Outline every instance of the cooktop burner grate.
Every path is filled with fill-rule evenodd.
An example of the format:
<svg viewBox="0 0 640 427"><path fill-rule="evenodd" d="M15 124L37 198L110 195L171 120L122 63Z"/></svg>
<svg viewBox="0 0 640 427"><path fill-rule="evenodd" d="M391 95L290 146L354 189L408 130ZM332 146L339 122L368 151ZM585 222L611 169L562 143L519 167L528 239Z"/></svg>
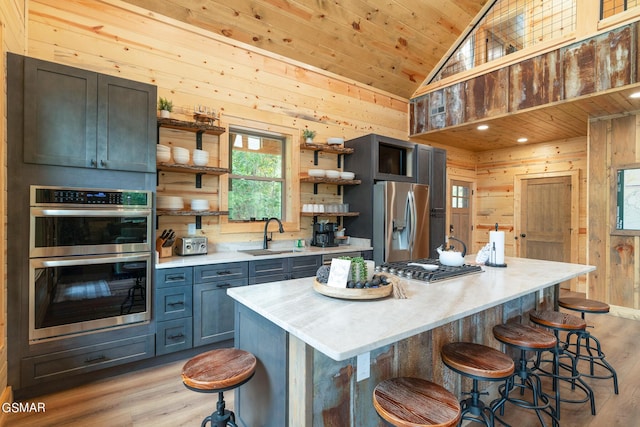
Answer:
<svg viewBox="0 0 640 427"><path fill-rule="evenodd" d="M426 258L410 261L406 261L386 263L381 266L381 271L388 272L397 276L407 278L429 282L433 282L441 280L449 279L465 275L479 273L483 272L482 266L465 264L458 267L445 266L440 263L438 259ZM423 264L437 266L434 270L428 270L418 265L408 265L411 264Z"/></svg>

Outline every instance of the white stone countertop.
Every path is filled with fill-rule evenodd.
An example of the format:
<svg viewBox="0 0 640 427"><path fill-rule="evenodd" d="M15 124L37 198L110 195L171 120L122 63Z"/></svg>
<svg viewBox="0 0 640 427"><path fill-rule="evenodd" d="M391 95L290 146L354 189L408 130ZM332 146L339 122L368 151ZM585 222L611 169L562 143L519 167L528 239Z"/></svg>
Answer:
<svg viewBox="0 0 640 427"><path fill-rule="evenodd" d="M313 291L313 277L227 289L228 294L237 301L334 360L341 361L398 341L556 284L595 270L594 266L518 258L505 258L508 267L503 268L483 266L483 272L432 283L404 279L407 299L396 299L391 296L380 300L343 300L328 297ZM467 256L468 264L476 256Z"/></svg>
<svg viewBox="0 0 640 427"><path fill-rule="evenodd" d="M156 269L160 269L204 265L217 264L229 262L236 262L285 257L336 254L372 250L372 247L368 245L344 245L322 248L323 247L306 246L302 251L293 251L293 242L289 246L275 245L270 249L277 251L286 250L286 252L277 253L266 255L253 255L242 252L233 248L226 248L222 250L209 253L205 255L178 256L156 259ZM246 249L257 249L255 243L252 247Z"/></svg>

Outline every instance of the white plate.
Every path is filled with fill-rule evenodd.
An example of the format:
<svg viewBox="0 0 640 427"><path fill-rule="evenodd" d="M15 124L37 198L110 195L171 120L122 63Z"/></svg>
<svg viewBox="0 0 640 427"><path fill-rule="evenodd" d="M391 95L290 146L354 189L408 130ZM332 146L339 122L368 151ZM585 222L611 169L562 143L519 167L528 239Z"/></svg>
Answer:
<svg viewBox="0 0 640 427"><path fill-rule="evenodd" d="M344 143L344 139L343 138L333 137L327 139L327 144L332 145L339 145Z"/></svg>

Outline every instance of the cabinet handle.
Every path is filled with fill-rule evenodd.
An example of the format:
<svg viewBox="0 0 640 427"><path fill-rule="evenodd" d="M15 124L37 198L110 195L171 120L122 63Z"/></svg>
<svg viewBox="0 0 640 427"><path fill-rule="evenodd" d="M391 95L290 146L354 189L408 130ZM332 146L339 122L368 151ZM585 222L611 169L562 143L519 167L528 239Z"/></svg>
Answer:
<svg viewBox="0 0 640 427"><path fill-rule="evenodd" d="M97 165L97 163L95 159L91 159L90 163L92 167L96 167Z"/></svg>
<svg viewBox="0 0 640 427"><path fill-rule="evenodd" d="M226 270L227 271L220 271L216 273L219 275L227 275L234 274L230 271Z"/></svg>
<svg viewBox="0 0 640 427"><path fill-rule="evenodd" d="M107 162L104 160L100 160L100 166L104 168L107 168Z"/></svg>
<svg viewBox="0 0 640 427"><path fill-rule="evenodd" d="M185 278L184 274L179 274L175 275L167 275L166 277L166 281L184 281L185 279Z"/></svg>
<svg viewBox="0 0 640 427"><path fill-rule="evenodd" d="M101 355L92 358L88 358L83 361L87 364L95 363L103 361L107 359L105 355L101 354Z"/></svg>
<svg viewBox="0 0 640 427"><path fill-rule="evenodd" d="M178 339L180 338L184 338L184 334L180 333L180 334L168 336L167 338L170 340Z"/></svg>
<svg viewBox="0 0 640 427"><path fill-rule="evenodd" d="M227 283L223 283L225 284L217 284L216 287L219 288L230 288L231 286L231 284Z"/></svg>
<svg viewBox="0 0 640 427"><path fill-rule="evenodd" d="M184 306L184 301L178 301L180 302L176 302L168 303L167 305L171 307L180 306Z"/></svg>

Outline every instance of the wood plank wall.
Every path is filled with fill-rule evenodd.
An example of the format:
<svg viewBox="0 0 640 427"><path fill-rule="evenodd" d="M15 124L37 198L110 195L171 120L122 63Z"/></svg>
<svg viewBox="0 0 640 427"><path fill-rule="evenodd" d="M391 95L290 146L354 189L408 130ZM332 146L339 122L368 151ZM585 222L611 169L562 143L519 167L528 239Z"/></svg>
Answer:
<svg viewBox="0 0 640 427"><path fill-rule="evenodd" d="M5 57L6 51L23 52L25 48L25 28L26 6L25 2L17 0L5 0L0 3L0 45L2 56L0 63L0 74L2 78L0 85L0 95L3 100L0 104L0 181L1 195L0 216L3 220L0 229L0 252L1 256L0 267L0 404L12 401L11 387L7 387L7 381L6 310L6 294L7 288L6 265L7 260L6 253L7 226L6 215L6 152L6 101ZM0 410L0 425L5 425L7 414Z"/></svg>
<svg viewBox="0 0 640 427"><path fill-rule="evenodd" d="M289 129L295 137L293 146L297 147L299 134L306 127L317 131L316 141L321 142L332 136L351 138L369 133L378 133L402 139L407 139L407 99L400 98L301 64L239 44L233 44L221 36L159 16L117 0L79 1L31 0L29 4L28 35L28 55L39 58L155 84L159 95L172 99L178 113L186 111L196 105L211 106L221 113L223 125L231 123L254 123ZM261 242L262 232L221 233L221 218L204 216L202 232L214 243L238 241ZM299 203L331 203L342 200L335 186L321 186L319 195L313 195L312 184L302 184ZM287 234L274 234L274 239L311 238L311 217L302 217L298 229L285 227ZM160 184L191 197L195 194L192 178L178 175ZM204 187L216 204L224 200L224 178L207 177ZM192 217L160 217L161 228L172 227L179 235L186 233L188 223L195 221ZM313 163L312 151L300 153L299 172L305 172ZM321 155L319 168L336 168L336 155ZM220 144L226 144L229 138L226 134L220 137Z"/></svg>
<svg viewBox="0 0 640 427"><path fill-rule="evenodd" d="M515 237L521 232L517 228L518 220L515 216L515 177L539 177L545 174L570 173L579 170L579 205L578 209L579 223L577 258L575 262L586 263L587 221L587 137L581 137L568 140L563 140L514 148L489 151L478 153L477 170L477 187L475 225L475 230L473 246L474 252L478 250L489 241L489 231L498 223L501 231L505 231L505 255L510 256L518 256ZM586 288L585 278L580 278L576 290L584 292Z"/></svg>
<svg viewBox="0 0 640 427"><path fill-rule="evenodd" d="M615 191L617 182L616 171L619 167L633 165L640 168L640 114L631 114L623 117L595 119L590 122L589 161L589 237L588 262L598 268L589 276L589 297L607 302L613 306L612 311L625 317L640 319L640 279L638 275L640 237L637 233L629 232L625 234L614 231L616 202Z"/></svg>

